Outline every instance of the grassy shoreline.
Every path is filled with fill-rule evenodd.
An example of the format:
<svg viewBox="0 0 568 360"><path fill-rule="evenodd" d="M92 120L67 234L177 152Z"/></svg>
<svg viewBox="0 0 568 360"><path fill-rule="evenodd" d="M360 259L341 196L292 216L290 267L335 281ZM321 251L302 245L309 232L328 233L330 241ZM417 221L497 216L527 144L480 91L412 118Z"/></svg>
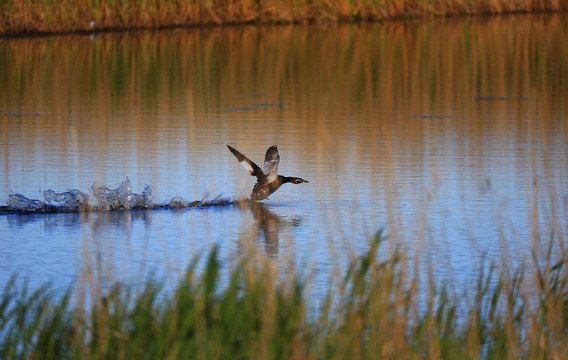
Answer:
<svg viewBox="0 0 568 360"><path fill-rule="evenodd" d="M512 272L498 273L491 266L479 272L476 288L463 309L463 298L442 286L430 285L428 290L420 289L404 252L395 251L385 261L377 262L377 255L383 242L380 232L371 243L368 252L354 260L315 311L309 310L303 293L310 279L301 279L290 269L282 278L270 260L250 250L242 261L230 271L228 282L220 284L221 265L213 248L202 274L197 274L195 260L173 294L163 295L159 283L150 281L142 292L135 294L120 286L113 287L93 298L91 309L86 312L72 305L70 293L57 299L44 288L33 293L17 290L13 280L0 297L0 358L84 359L181 358L256 358L261 359L284 358L307 359L348 358L449 358L522 358L526 359L563 358L568 354L568 257L560 241L561 253L559 258L552 262L550 254L544 262L534 259L535 272L520 268Z"/></svg>
<svg viewBox="0 0 568 360"><path fill-rule="evenodd" d="M118 30L223 25L362 22L376 22L404 18L462 16L496 14L562 12L568 11L568 2L561 0L331 0L131 0L6 0L0 2L0 35L19 35L106 31Z"/></svg>

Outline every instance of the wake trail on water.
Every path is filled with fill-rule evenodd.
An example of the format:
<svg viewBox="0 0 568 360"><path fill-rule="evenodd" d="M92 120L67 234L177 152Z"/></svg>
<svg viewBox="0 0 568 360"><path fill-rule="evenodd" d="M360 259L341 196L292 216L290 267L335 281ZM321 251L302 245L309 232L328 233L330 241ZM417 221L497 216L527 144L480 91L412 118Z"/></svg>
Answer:
<svg viewBox="0 0 568 360"><path fill-rule="evenodd" d="M180 197L173 197L168 204L153 204L152 187L145 185L142 194L136 194L133 190L128 176L117 188L111 189L105 186L92 185L91 191L96 200L96 204L92 204L89 195L76 189L58 193L50 189L43 191L44 201L29 198L21 194L10 193L6 205L0 205L0 214L21 213L70 213L83 212L106 211L136 210L165 208L178 209L193 207L219 206L238 203L242 200L223 197L221 193L213 199L209 199L209 194L205 195L201 200L187 201Z"/></svg>

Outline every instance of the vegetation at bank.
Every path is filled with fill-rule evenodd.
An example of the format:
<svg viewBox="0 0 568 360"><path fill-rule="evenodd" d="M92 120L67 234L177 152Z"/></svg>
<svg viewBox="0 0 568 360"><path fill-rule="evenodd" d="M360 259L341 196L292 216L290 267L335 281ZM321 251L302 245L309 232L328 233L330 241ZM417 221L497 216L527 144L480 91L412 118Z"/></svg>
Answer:
<svg viewBox="0 0 568 360"><path fill-rule="evenodd" d="M29 293L13 279L0 296L0 359L103 359L192 359L253 358L258 359L399 358L403 359L424 358L472 359L487 358L561 359L568 355L568 257L564 250L554 255L551 251L543 260L534 259L534 272L529 265L512 272L498 272L492 265L480 270L473 293L452 295L448 288L430 283L427 289L421 287L404 252L394 251L382 261L377 261L383 240L379 233L367 253L353 261L336 284L330 287L328 296L314 309L304 297L309 279L300 279L293 270L281 275L268 258L252 252L230 271L227 279L220 275L222 268L215 248L210 253L204 268L198 271L195 260L175 291L164 292L158 282L150 281L142 292L134 293L124 286L114 286L92 300L88 311L81 310L70 291L64 296L53 296L48 287Z"/></svg>
<svg viewBox="0 0 568 360"><path fill-rule="evenodd" d="M2 0L0 4L0 34L54 33L144 28L155 28L185 26L200 26L230 24L267 24L351 22L366 21L382 21L392 19L420 17L493 14L550 12L568 11L568 2L561 0L41 0Z"/></svg>

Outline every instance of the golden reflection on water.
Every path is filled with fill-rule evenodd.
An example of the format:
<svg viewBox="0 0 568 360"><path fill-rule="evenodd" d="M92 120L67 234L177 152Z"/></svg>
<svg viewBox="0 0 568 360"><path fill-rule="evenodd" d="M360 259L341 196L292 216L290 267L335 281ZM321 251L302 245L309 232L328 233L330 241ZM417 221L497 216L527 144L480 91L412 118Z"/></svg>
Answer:
<svg viewBox="0 0 568 360"><path fill-rule="evenodd" d="M253 181L240 170L223 145L230 142L258 162L269 145L278 144L282 155L281 172L309 179L311 187L292 187L280 190L277 200L381 199L379 207L388 208L389 223L405 226L398 207L418 203L411 212L427 212L432 197L441 200L439 217L444 219L443 206L458 211L491 198L499 198L490 206L511 205L520 190L528 192L520 196L532 198L537 184L566 197L568 84L568 23L566 15L546 16L512 16L449 20L396 22L375 25L315 27L253 27L104 34L94 38L75 36L0 40L0 119L2 154L0 197L5 198L10 190L33 196L39 188L87 190L93 182L114 186L128 175L139 190L144 182L153 185L162 201L178 194L193 200L208 192L247 196ZM457 198L459 205L444 201Z"/></svg>

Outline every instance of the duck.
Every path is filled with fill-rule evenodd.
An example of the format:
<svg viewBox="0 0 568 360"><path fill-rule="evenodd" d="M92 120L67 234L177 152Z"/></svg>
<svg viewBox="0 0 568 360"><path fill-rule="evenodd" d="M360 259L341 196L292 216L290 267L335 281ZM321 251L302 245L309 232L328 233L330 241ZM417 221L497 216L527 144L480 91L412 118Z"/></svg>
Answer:
<svg viewBox="0 0 568 360"><path fill-rule="evenodd" d="M251 194L251 198L256 201L265 199L286 183L298 184L310 182L298 177L291 177L279 175L277 173L278 166L280 159L277 146L273 145L268 148L265 155L265 159L262 168L256 164L237 150L229 145L226 145L234 156L236 157L241 166L247 170L251 176L257 176L257 182L254 186Z"/></svg>

